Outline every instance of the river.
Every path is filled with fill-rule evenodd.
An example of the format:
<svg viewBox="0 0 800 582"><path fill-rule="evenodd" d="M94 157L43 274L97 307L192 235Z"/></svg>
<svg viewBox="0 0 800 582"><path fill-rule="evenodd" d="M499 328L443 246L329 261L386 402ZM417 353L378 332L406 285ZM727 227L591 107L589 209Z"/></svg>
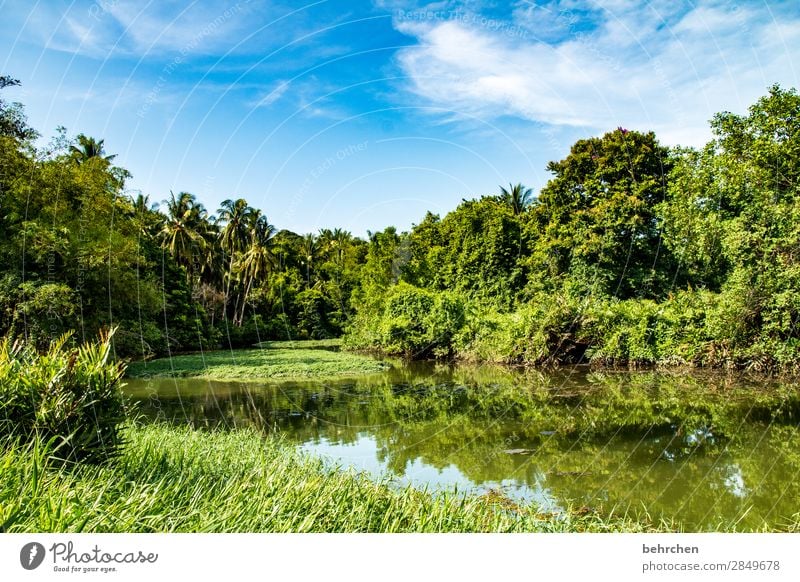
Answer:
<svg viewBox="0 0 800 582"><path fill-rule="evenodd" d="M400 487L409 484L435 492L449 490L506 497L509 504L534 502L546 513L560 514L566 509L668 522L687 531L780 529L800 508L800 387L791 383L714 374L638 372L594 372L580 367L552 372L518 371L498 367L395 362L393 369L380 374L344 379L274 382L226 382L201 379L128 379L126 389L145 418L209 428L253 426L268 433L280 433L286 440L334 465L366 472Z"/></svg>

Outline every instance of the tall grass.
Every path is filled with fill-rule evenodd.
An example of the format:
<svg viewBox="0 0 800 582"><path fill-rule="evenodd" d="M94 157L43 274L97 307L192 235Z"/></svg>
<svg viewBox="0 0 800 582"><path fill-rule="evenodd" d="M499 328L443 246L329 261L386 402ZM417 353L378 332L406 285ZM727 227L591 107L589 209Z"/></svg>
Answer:
<svg viewBox="0 0 800 582"><path fill-rule="evenodd" d="M72 460L95 460L104 459L115 454L120 444L119 427L125 416L124 405L119 383L124 371L124 365L110 361L112 332L102 334L99 342L74 347L69 345L70 335L66 334L52 343L46 351L38 353L33 346L6 338L0 340L0 437L52 442L61 457Z"/></svg>
<svg viewBox="0 0 800 582"><path fill-rule="evenodd" d="M127 428L128 443L115 463L100 466L49 464L46 449L36 442L8 447L0 454L0 525L7 532L41 531L50 532L508 532L573 531L642 531L646 526L622 519L605 520L590 516L555 516L538 513L535 506L519 506L502 495L472 496L449 494L435 496L410 488L397 490L358 474L326 468L321 461L304 456L283 443L246 430L207 433L158 425Z"/></svg>

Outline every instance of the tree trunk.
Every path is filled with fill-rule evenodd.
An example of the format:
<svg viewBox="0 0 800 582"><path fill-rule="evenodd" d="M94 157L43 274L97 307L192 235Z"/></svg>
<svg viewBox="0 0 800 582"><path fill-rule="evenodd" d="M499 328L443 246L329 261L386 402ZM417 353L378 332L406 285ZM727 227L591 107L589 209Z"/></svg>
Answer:
<svg viewBox="0 0 800 582"><path fill-rule="evenodd" d="M252 287L253 278L251 277L248 282L245 288L242 304L241 314L239 318L239 326L243 325L243 320L245 315L245 311L247 303L247 299L250 291Z"/></svg>

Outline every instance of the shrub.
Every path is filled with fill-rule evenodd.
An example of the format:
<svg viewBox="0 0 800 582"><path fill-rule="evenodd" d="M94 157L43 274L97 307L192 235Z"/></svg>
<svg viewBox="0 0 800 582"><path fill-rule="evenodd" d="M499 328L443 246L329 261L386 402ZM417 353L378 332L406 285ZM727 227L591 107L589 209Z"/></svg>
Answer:
<svg viewBox="0 0 800 582"><path fill-rule="evenodd" d="M392 293L387 297L384 310L379 324L381 348L387 352L412 356L422 357L431 351L431 334L425 321L433 309L435 301L433 292L402 283L394 288Z"/></svg>
<svg viewBox="0 0 800 582"><path fill-rule="evenodd" d="M68 345L70 333L51 343L46 351L39 353L30 345L18 341L14 343L7 337L0 341L0 437L18 438L27 441L34 439L53 441L60 457L70 460L102 460L117 453L120 443L119 428L125 417L124 403L119 384L124 371L124 365L110 361L112 332L102 333L99 342L73 347Z"/></svg>
<svg viewBox="0 0 800 582"><path fill-rule="evenodd" d="M402 283L395 287L387 298L384 309L379 321L376 339L379 348L388 353L402 355L415 358L451 356L454 350L453 341L464 324L465 316L464 302L457 294L450 292L433 292Z"/></svg>
<svg viewBox="0 0 800 582"><path fill-rule="evenodd" d="M546 364L575 362L582 358L585 346L580 334L584 308L580 299L568 293L538 293L527 303L521 305L512 313L500 313L492 309L480 308L474 309L467 327L474 330L473 338L465 343L464 351L468 359L485 360L500 363L523 364Z"/></svg>

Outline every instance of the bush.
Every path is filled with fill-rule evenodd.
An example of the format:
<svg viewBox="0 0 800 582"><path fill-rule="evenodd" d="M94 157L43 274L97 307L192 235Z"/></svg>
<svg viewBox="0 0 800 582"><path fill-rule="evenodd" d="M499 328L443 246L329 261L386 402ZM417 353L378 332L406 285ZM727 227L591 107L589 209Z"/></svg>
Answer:
<svg viewBox="0 0 800 582"><path fill-rule="evenodd" d="M474 330L471 338L461 337L464 355L469 359L514 364L546 364L575 362L582 358L585 347L580 334L584 308L579 299L567 293L544 294L540 292L530 302L521 305L512 313L500 313L492 309L474 309L466 328Z"/></svg>
<svg viewBox="0 0 800 582"><path fill-rule="evenodd" d="M40 439L53 442L60 457L70 460L102 460L117 453L120 442L120 426L125 417L124 403L119 384L124 371L124 364L110 362L112 332L101 334L100 342L74 347L68 346L70 333L51 343L48 349L40 354L29 344L13 342L7 337L0 341L0 436L26 440Z"/></svg>
<svg viewBox="0 0 800 582"><path fill-rule="evenodd" d="M457 340L463 333L462 329L465 323L465 302L458 294L451 292L438 292L422 289L406 283L401 283L394 287L385 299L383 307L373 314L359 313L348 329L344 343L345 347L361 349L377 349L388 354L396 354L411 358L449 357L454 354Z"/></svg>

